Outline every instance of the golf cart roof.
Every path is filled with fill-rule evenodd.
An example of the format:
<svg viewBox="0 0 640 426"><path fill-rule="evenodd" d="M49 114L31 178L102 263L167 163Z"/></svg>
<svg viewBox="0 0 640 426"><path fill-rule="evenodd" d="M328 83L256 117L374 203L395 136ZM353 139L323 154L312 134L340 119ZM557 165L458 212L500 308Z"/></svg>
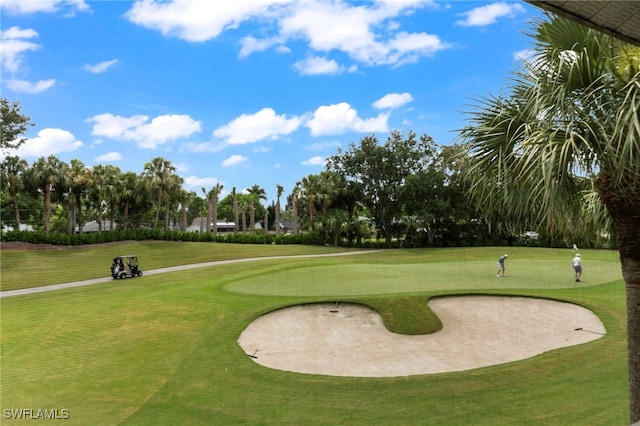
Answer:
<svg viewBox="0 0 640 426"><path fill-rule="evenodd" d="M116 256L116 258L134 258L138 256L135 255L119 255L121 256Z"/></svg>

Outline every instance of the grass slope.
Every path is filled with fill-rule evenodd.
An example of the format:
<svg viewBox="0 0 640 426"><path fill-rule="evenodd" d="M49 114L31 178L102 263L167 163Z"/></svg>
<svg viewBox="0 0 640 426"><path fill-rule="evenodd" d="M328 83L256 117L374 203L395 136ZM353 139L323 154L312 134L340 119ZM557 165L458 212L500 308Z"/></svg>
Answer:
<svg viewBox="0 0 640 426"><path fill-rule="evenodd" d="M47 293L0 299L2 330L1 363L2 383L0 409L67 409L71 417L64 424L340 424L598 424L607 425L626 424L628 412L624 286L621 280L594 282L594 267L619 269L616 252L585 252L585 286L568 285L567 258L572 257L569 250L511 249L507 279L496 278L493 266L502 249L483 248L479 249L397 250L350 257L266 261L190 270ZM421 319L425 300L436 295L481 292L487 294L513 294L554 298L584 305L599 315L608 331L607 336L588 344L552 351L528 360L464 372L393 378L346 378L291 373L264 368L251 361L236 343L237 337L252 319L275 308L299 303L333 300L338 296L378 308L390 329L412 333L427 332L434 320ZM348 295L317 289L343 279L339 272L351 267L361 271L364 264L391 270L386 279L393 280L400 266L406 275L396 294L388 290L396 284L367 286L371 276L347 286ZM538 259L549 265L562 265L562 272L536 287L518 273L536 276ZM450 288L411 287L409 281L423 282L429 268ZM304 286L308 292L292 294L290 280L305 277L304 270L309 270ZM477 265L460 275L460 263ZM477 278L491 284L487 289L477 288ZM3 424L20 424L4 417ZM43 283L56 278L44 275ZM599 278L606 281L609 271Z"/></svg>

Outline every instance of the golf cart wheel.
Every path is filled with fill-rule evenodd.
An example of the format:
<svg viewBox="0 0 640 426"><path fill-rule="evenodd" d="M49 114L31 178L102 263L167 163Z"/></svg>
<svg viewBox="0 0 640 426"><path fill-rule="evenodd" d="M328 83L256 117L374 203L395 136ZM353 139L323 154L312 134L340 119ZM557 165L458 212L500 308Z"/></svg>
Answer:
<svg viewBox="0 0 640 426"><path fill-rule="evenodd" d="M143 275L142 271L139 271L138 274L139 277Z"/></svg>

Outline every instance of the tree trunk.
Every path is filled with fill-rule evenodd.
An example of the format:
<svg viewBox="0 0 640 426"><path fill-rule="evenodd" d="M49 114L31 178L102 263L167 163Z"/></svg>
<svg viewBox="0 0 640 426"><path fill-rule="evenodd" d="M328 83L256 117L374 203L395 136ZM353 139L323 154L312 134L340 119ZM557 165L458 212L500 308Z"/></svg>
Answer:
<svg viewBox="0 0 640 426"><path fill-rule="evenodd" d="M268 210L269 212L268 208L265 208L264 225L264 232L267 233L269 229L268 224L268 217L269 215Z"/></svg>
<svg viewBox="0 0 640 426"><path fill-rule="evenodd" d="M126 201L124 206L123 219L124 230L126 231L128 228L128 215L129 205L129 201Z"/></svg>
<svg viewBox="0 0 640 426"><path fill-rule="evenodd" d="M82 206L81 196L78 192L78 194L76 194L76 203L75 201L77 212L76 218L76 222L78 225L78 233L82 233L83 229L83 225Z"/></svg>
<svg viewBox="0 0 640 426"><path fill-rule="evenodd" d="M297 203L297 197L294 197L293 202L292 211L293 231L294 234L297 235L300 233L299 224L298 208Z"/></svg>
<svg viewBox="0 0 640 426"><path fill-rule="evenodd" d="M17 192L13 186L11 189L11 195L13 203L15 214L15 219L16 223L15 230L18 231L20 230L20 220L19 207L17 197Z"/></svg>
<svg viewBox="0 0 640 426"><path fill-rule="evenodd" d="M153 229L155 230L157 227L159 221L159 217L161 208L162 196L162 186L160 186L158 191L157 204L157 208L154 220Z"/></svg>
<svg viewBox="0 0 640 426"><path fill-rule="evenodd" d="M163 228L164 232L167 232L169 227L170 213L170 201L168 198L166 204L165 209L165 213L164 224Z"/></svg>
<svg viewBox="0 0 640 426"><path fill-rule="evenodd" d="M50 228L49 223L50 223L51 205L51 196L50 192L51 188L49 183L46 182L43 188L44 210L44 219L43 217L44 225L44 229L45 235L49 235Z"/></svg>
<svg viewBox="0 0 640 426"><path fill-rule="evenodd" d="M217 214L218 208L218 203L217 194L214 199L212 201L212 217L213 235L217 235L218 229L217 225L218 217L218 212Z"/></svg>
<svg viewBox="0 0 640 426"><path fill-rule="evenodd" d="M70 192L69 195L67 214L67 234L72 235L74 231L75 224L73 218L75 206L74 208L74 197L72 192Z"/></svg>
<svg viewBox="0 0 640 426"><path fill-rule="evenodd" d="M279 198L275 206L275 231L276 235L280 235L281 231L280 224L280 203Z"/></svg>
<svg viewBox="0 0 640 426"><path fill-rule="evenodd" d="M630 420L632 424L640 421L640 197L634 197L628 193L626 197L619 195L609 177L603 172L596 182L596 189L612 218L614 223L620 256L623 277L626 287L627 326L630 412ZM640 194L640 180L630 193Z"/></svg>

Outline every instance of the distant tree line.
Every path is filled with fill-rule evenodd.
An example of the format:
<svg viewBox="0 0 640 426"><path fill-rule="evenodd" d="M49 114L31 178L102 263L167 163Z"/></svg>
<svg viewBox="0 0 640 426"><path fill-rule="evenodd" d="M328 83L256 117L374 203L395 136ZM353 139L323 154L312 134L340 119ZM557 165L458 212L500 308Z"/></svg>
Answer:
<svg viewBox="0 0 640 426"><path fill-rule="evenodd" d="M258 184L239 190L234 186L222 200L223 185L219 184L198 192L186 190L172 162L162 157L152 158L139 173L122 171L118 166L100 164L90 167L76 158L66 163L55 156L41 157L30 164L17 156L7 155L1 163L0 216L3 228L10 227L14 231L3 232L3 240L23 240L69 244L143 238L270 243L304 243L358 246L403 247L492 245L527 243L550 245L565 245L561 236L542 232L541 238L534 241L520 238L530 225L523 216L511 221L507 216L487 216L468 197L468 186L461 177L461 145L437 146L430 136L392 131L383 143L371 134L328 157L325 171L301 178L285 198L283 185L277 184L275 201L266 206L267 191ZM2 147L5 152L16 148L25 141L22 135L32 123L21 111L17 102L2 100ZM82 235L88 221L97 221L99 235ZM233 235L223 234L216 228L219 222L234 223ZM197 231L184 235L196 218L200 218ZM35 232L20 231L22 224L28 224ZM583 244L595 244L596 237Z"/></svg>

